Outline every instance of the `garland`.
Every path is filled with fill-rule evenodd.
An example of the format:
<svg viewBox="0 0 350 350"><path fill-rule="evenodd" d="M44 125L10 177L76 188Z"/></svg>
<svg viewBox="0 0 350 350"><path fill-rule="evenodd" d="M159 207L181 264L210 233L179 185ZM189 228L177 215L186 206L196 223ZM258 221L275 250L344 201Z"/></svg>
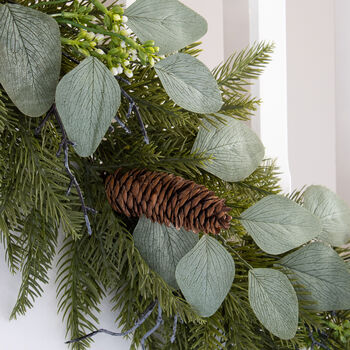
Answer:
<svg viewBox="0 0 350 350"><path fill-rule="evenodd" d="M348 264L350 252L342 246L350 239L350 210L340 198L323 186L312 186L289 195L281 194L274 162L264 159L264 148L259 139L242 121L250 119L260 102L245 89L263 70L273 49L271 44L261 43L232 56L211 73L196 57L199 52L197 41L206 33L207 25L203 18L177 0L138 0L126 9L116 3L106 6L97 0L85 1L47 0L2 1L0 8L0 164L0 230L10 271L22 274L22 282L11 319L24 315L42 293L57 250L59 255L57 282L58 309L67 325L67 341L75 350L88 348L97 332L115 336L132 336L133 346L152 349L297 349L305 347L324 349L343 349L349 345L350 274ZM119 310L116 322L123 329L120 333L98 328L99 302L108 294L113 296L113 311ZM57 242L64 231L64 245L59 249Z"/></svg>

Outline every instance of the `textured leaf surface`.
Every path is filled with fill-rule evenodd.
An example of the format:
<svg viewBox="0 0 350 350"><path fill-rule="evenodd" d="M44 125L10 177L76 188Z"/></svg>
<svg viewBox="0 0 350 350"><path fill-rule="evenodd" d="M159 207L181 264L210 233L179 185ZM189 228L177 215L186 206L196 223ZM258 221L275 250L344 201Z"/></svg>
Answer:
<svg viewBox="0 0 350 350"><path fill-rule="evenodd" d="M56 96L56 105L69 139L76 144L75 149L78 154L83 157L90 156L95 151L106 132L119 107L121 98L120 88L112 74L96 57L88 57L69 73L64 76L58 85Z"/></svg>
<svg viewBox="0 0 350 350"><path fill-rule="evenodd" d="M320 235L321 239L335 246L340 246L346 244L350 239L350 208L343 200L330 190L322 186L309 186L304 193L304 206L308 209L315 215L320 218L322 226L322 231Z"/></svg>
<svg viewBox="0 0 350 350"><path fill-rule="evenodd" d="M264 147L256 134L242 122L220 114L220 116L226 120L226 125L222 124L216 127L206 121L204 127L201 127L198 134L192 149L192 152L198 151L203 152L215 159L205 162L204 169L217 176L223 180L233 182L242 180L249 176L259 165L263 159L264 155Z"/></svg>
<svg viewBox="0 0 350 350"><path fill-rule="evenodd" d="M156 271L168 284L177 289L178 287L175 277L175 270L178 263L184 255L185 255L197 244L199 239L197 234L183 229L177 230L174 226L169 227L153 222L145 217L141 217L138 222L133 234L135 245L144 259L152 269Z"/></svg>
<svg viewBox="0 0 350 350"><path fill-rule="evenodd" d="M187 301L191 304L200 316L208 317L215 313L227 295L231 287L234 277L235 269L234 262L231 256L221 244L216 240L208 235L204 235L194 248L181 259L176 269L176 280Z"/></svg>
<svg viewBox="0 0 350 350"><path fill-rule="evenodd" d="M325 311L350 309L350 272L349 267L332 248L320 242L314 242L286 256L279 261L279 264L286 268L292 279L296 279L296 284L305 287L301 290L312 293L308 295L299 295L300 299L312 301L314 303L306 307L318 311Z"/></svg>
<svg viewBox="0 0 350 350"><path fill-rule="evenodd" d="M58 24L50 16L35 10L20 5L12 4L0 5L0 82L13 102L23 114L33 117L38 117L45 113L50 107L54 101L56 87L58 82L61 65L61 51L60 34Z"/></svg>
<svg viewBox="0 0 350 350"><path fill-rule="evenodd" d="M291 200L282 196L276 195L271 195L264 198L241 214L242 224L260 248L270 254L280 254L297 247L318 236L321 231L321 227L320 220L307 210Z"/></svg>
<svg viewBox="0 0 350 350"><path fill-rule="evenodd" d="M149 40L155 40L156 46L160 46L160 54L168 54L178 50L200 39L207 31L207 23L204 18L177 0L138 0L126 9L125 14L129 17L128 25L135 33L139 37L142 42Z"/></svg>
<svg viewBox="0 0 350 350"><path fill-rule="evenodd" d="M298 325L298 301L296 293L287 277L281 272L276 270L264 268L258 268L249 271L249 301L254 312L261 323L272 333L276 336L283 339L290 339L294 337L296 333Z"/></svg>
<svg viewBox="0 0 350 350"><path fill-rule="evenodd" d="M178 105L190 111L198 113L214 113L221 109L222 103L221 93L216 81L207 67L197 59L188 54L181 53L177 53L166 58L160 61L155 65L155 69L169 97Z"/></svg>

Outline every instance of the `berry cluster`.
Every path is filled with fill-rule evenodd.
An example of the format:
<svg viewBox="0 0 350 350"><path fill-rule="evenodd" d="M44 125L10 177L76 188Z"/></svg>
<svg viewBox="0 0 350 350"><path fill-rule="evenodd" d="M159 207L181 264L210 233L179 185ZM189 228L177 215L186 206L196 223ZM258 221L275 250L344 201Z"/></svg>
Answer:
<svg viewBox="0 0 350 350"><path fill-rule="evenodd" d="M161 58L158 53L159 49L153 40L149 40L141 44L131 29L127 27L128 18L124 15L124 11L123 7L117 5L109 9L97 0L93 0L89 7L77 5L76 11L67 13L62 12L62 17L71 21L75 21L80 26L80 30L77 36L73 39L62 38L62 43L73 47L79 51L79 53L85 56L93 56L97 57L105 63L114 75L119 75L123 73L130 79L133 75L133 71L137 64L154 66L155 62Z"/></svg>

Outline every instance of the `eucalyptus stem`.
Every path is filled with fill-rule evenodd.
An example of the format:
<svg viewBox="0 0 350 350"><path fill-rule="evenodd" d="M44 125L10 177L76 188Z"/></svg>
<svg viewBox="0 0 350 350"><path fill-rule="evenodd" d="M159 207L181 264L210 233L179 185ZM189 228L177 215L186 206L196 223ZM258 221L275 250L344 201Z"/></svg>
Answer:
<svg viewBox="0 0 350 350"><path fill-rule="evenodd" d="M312 341L311 348L310 348L311 350L315 349L315 346L317 346L323 349L328 350L332 350L329 347L316 340L313 335L313 330L307 326L306 327L309 332L309 336Z"/></svg>
<svg viewBox="0 0 350 350"><path fill-rule="evenodd" d="M171 335L170 342L173 343L174 343L176 338L177 326L178 319L178 315L177 313L174 317L173 330L172 337Z"/></svg>
<svg viewBox="0 0 350 350"><path fill-rule="evenodd" d="M76 22L63 18L55 18L58 23L62 23L69 24L72 26L83 29L87 31L92 32L97 34L101 34L109 36L118 38L124 41L129 43L130 39L124 35L108 31L100 28L96 28L87 26L85 26Z"/></svg>
<svg viewBox="0 0 350 350"><path fill-rule="evenodd" d="M90 236L92 233L91 224L88 215L89 211L95 214L97 213L95 209L87 207L79 184L76 178L72 172L70 168L69 159L69 145L75 145L68 138L61 119L57 110L57 109L54 103L47 113L45 117L39 125L35 130L35 136L39 135L40 132L45 124L48 120L51 115L54 115L59 125L62 135L62 139L59 145L59 148L56 154L59 158L63 149L64 155L64 165L70 179L70 183L66 193L66 195L69 195L72 187L74 186L76 188L81 204L88 233Z"/></svg>
<svg viewBox="0 0 350 350"><path fill-rule="evenodd" d="M34 134L37 136L39 135L42 129L51 116L54 112L55 106L54 108L54 103L50 108L46 115L39 125L35 130Z"/></svg>
<svg viewBox="0 0 350 350"><path fill-rule="evenodd" d="M94 336L99 333L104 333L113 336L125 336L133 332L145 322L152 313L156 305L158 304L158 312L160 307L157 299L151 303L147 308L145 311L135 323L133 327L128 330L124 332L118 333L110 331L105 329L101 329L97 330L78 338L65 342L67 344L79 342L88 338L90 338Z"/></svg>
<svg viewBox="0 0 350 350"><path fill-rule="evenodd" d="M233 249L221 235L217 235L217 236L221 241L225 247L227 249L237 257L249 270L252 270L253 268L245 259L241 257L239 253Z"/></svg>
<svg viewBox="0 0 350 350"><path fill-rule="evenodd" d="M145 350L145 343L146 339L154 333L164 322L162 316L162 309L159 303L158 304L158 314L156 324L152 329L145 333L141 340L141 344L142 350Z"/></svg>
<svg viewBox="0 0 350 350"><path fill-rule="evenodd" d="M62 55L74 63L79 64L80 62L80 61L74 58L67 53L63 51L62 50Z"/></svg>
<svg viewBox="0 0 350 350"><path fill-rule="evenodd" d="M146 129L143 122L139 109L134 100L129 94L127 94L125 90L121 88L122 95L129 101L129 107L128 112L126 118L128 119L131 115L132 111L134 111L138 120L141 129L142 135L143 133L144 140L146 144L149 144L149 140Z"/></svg>
<svg viewBox="0 0 350 350"><path fill-rule="evenodd" d="M30 8L34 8L44 6L53 5L58 4L65 3L68 1L66 0L56 0L52 1L49 1L36 3L29 6Z"/></svg>

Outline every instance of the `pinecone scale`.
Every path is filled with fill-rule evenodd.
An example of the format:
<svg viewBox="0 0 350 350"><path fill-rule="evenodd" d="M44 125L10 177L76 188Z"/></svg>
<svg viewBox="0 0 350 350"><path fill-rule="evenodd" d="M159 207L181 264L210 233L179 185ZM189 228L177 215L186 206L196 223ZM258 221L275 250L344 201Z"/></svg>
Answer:
<svg viewBox="0 0 350 350"><path fill-rule="evenodd" d="M160 172L151 171L144 169L135 169L125 172L120 168L114 174L107 176L105 184L106 193L109 203L116 212L121 213L129 217L139 217L143 215L155 222L170 226L170 223L178 229L182 227L186 230L190 230L196 233L201 232L218 234L221 229L228 229L230 225L231 217L228 213L231 209L225 205L225 201L216 196L215 194L204 186L176 175Z"/></svg>

